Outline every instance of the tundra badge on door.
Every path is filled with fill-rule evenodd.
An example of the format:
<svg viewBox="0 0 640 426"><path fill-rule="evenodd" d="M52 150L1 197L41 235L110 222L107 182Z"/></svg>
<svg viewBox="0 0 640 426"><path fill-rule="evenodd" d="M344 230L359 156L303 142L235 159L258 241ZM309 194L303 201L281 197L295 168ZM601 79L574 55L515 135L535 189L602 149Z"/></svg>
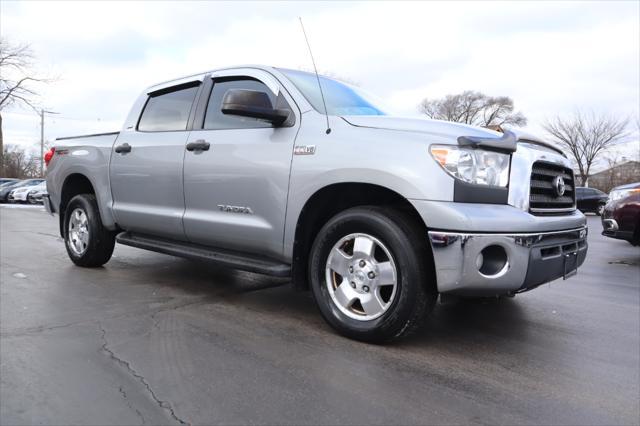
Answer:
<svg viewBox="0 0 640 426"><path fill-rule="evenodd" d="M253 214L252 208L248 207L241 206L221 205L216 206L222 211L227 212L236 213Z"/></svg>

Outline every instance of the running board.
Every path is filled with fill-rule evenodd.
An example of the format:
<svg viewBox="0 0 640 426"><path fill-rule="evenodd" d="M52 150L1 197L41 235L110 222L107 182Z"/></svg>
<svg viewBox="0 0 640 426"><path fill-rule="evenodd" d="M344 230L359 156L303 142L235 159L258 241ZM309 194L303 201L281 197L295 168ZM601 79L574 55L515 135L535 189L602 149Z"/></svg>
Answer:
<svg viewBox="0 0 640 426"><path fill-rule="evenodd" d="M290 265L261 257L253 255L249 255L222 249L211 248L186 242L174 241L139 235L128 232L122 232L116 236L116 241L121 244L175 256L202 261L210 262L231 268L273 276L280 277L288 277L292 274Z"/></svg>

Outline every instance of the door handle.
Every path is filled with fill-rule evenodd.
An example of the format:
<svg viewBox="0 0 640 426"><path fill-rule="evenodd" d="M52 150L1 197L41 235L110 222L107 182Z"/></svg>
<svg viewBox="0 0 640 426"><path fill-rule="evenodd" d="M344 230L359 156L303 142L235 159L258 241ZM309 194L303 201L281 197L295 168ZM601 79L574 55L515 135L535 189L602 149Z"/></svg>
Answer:
<svg viewBox="0 0 640 426"><path fill-rule="evenodd" d="M210 146L210 143L202 139L200 139L195 141L187 143L186 148L189 151L194 151L198 150L205 151L209 150Z"/></svg>
<svg viewBox="0 0 640 426"><path fill-rule="evenodd" d="M127 153L131 151L131 146L127 143L123 143L125 144L120 145L115 148L115 152L118 153Z"/></svg>

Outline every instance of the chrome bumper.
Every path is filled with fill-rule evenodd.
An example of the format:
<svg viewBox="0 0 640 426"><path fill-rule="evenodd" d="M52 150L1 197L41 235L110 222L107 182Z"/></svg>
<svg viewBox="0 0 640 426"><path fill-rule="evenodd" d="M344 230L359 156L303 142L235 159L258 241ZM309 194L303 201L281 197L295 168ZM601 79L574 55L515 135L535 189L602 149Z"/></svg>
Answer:
<svg viewBox="0 0 640 426"><path fill-rule="evenodd" d="M532 289L544 283L563 277L569 278L584 261L587 251L587 226L567 230L537 233L516 233L510 234L482 233L463 233L444 231L429 231L429 238L433 251L439 292L456 294L466 296L488 296L512 294Z"/></svg>

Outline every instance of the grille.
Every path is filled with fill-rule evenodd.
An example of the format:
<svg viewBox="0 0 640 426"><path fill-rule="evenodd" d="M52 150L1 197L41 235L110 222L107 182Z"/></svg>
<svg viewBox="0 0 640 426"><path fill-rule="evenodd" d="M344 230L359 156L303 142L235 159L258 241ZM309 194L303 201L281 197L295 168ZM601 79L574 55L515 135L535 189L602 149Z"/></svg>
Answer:
<svg viewBox="0 0 640 426"><path fill-rule="evenodd" d="M570 169L560 165L538 161L533 164L530 183L530 211L535 214L556 213L569 212L575 210L575 189L573 171ZM565 191L562 196L558 196L555 188L554 181L559 175L565 182Z"/></svg>

